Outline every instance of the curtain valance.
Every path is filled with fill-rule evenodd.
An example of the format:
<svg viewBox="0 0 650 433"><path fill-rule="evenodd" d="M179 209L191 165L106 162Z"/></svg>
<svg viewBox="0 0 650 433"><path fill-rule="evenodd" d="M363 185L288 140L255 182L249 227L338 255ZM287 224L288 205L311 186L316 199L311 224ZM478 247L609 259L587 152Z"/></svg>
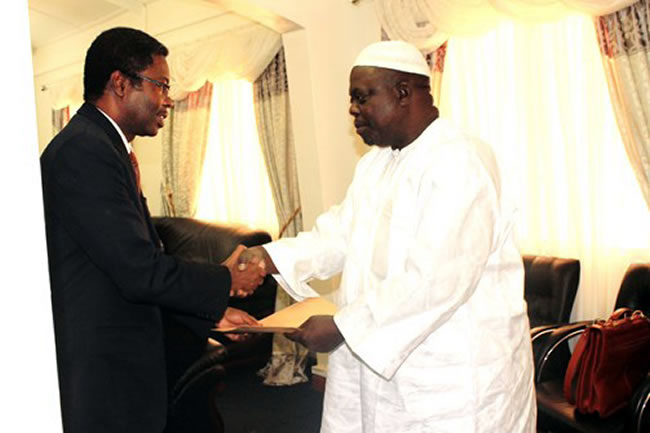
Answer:
<svg viewBox="0 0 650 433"><path fill-rule="evenodd" d="M173 82L171 95L174 100L181 100L190 92L196 91L204 85L206 80L213 81L226 78L242 78L252 82L261 74L278 52L282 45L281 35L259 24L250 24L228 32L216 35L171 49L168 61Z"/></svg>
<svg viewBox="0 0 650 433"><path fill-rule="evenodd" d="M188 93L198 90L207 82L225 78L243 78L253 82L263 71L278 52L282 45L281 35L259 24L252 23L179 46L170 46L170 53L167 59L172 79L171 97L175 100L180 100L186 97ZM77 74L46 86L50 94L52 109L58 109L70 105L80 105L83 101L83 82L81 74Z"/></svg>
<svg viewBox="0 0 650 433"><path fill-rule="evenodd" d="M507 18L538 22L559 18L571 12L580 12L596 16L604 15L628 6L638 0L374 0L379 21L389 38L405 40L415 44L421 49L431 51L437 48L452 35L467 35L478 34L493 28L502 18Z"/></svg>

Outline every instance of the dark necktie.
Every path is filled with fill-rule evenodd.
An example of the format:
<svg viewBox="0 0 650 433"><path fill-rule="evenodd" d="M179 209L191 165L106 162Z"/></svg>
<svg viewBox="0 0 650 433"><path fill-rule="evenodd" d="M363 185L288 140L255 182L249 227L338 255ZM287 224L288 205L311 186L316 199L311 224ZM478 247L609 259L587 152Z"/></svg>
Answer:
<svg viewBox="0 0 650 433"><path fill-rule="evenodd" d="M141 186L140 175L139 165L136 157L135 152L131 151L129 154L129 156L135 175L137 185L138 189L138 193L142 192Z"/></svg>

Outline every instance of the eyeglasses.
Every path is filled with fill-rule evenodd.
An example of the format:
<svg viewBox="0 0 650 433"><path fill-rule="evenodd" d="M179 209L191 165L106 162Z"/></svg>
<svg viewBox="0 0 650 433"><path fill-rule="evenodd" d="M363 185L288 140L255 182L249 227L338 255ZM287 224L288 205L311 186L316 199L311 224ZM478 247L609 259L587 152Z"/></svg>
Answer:
<svg viewBox="0 0 650 433"><path fill-rule="evenodd" d="M164 82L147 77L142 75L138 73L132 73L124 72L124 74L133 78L136 78L144 80L149 82L155 85L162 90L163 95L167 96L170 90L170 85Z"/></svg>

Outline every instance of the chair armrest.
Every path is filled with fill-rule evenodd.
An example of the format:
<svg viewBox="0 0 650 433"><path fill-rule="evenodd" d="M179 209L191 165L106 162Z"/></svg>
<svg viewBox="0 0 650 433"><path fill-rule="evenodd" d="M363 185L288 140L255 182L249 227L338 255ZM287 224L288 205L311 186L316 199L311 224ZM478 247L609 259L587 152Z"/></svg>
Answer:
<svg viewBox="0 0 650 433"><path fill-rule="evenodd" d="M539 383L550 379L562 380L565 374L571 354L569 347L569 340L580 335L588 325L594 321L583 321L565 325L551 326L546 326L541 329L537 329L532 339L533 352L535 367L535 383Z"/></svg>
<svg viewBox="0 0 650 433"><path fill-rule="evenodd" d="M650 372L649 371L646 379L638 386L630 401L627 409L626 424L626 432L633 433L641 433L650 431Z"/></svg>
<svg viewBox="0 0 650 433"><path fill-rule="evenodd" d="M551 332L556 329L560 327L568 325L568 323L561 323L563 324L558 324L544 325L533 327L530 331L531 340L534 341L544 335Z"/></svg>
<svg viewBox="0 0 650 433"><path fill-rule="evenodd" d="M207 351L189 367L176 383L170 394L167 420L166 433L224 433L224 425L222 417L216 404L216 396L219 391L225 373L222 362L227 355L227 349L223 347L217 347L216 349Z"/></svg>
<svg viewBox="0 0 650 433"><path fill-rule="evenodd" d="M223 366L224 361L228 356L228 349L224 346L219 345L207 351L187 369L184 373L176 382L171 392L170 401L170 407L174 407L183 396L188 389L193 386L199 381L205 379L207 375L213 376L219 380L225 375L225 370Z"/></svg>

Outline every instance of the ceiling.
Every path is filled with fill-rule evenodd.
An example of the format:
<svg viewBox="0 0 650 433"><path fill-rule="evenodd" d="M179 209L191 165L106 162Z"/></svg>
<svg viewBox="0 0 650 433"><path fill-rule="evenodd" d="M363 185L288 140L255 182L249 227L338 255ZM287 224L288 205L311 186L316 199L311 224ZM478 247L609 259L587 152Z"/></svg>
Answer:
<svg viewBox="0 0 650 433"><path fill-rule="evenodd" d="M174 4L185 6L192 6L214 9L228 10L243 17L260 23L280 33L298 29L298 25L284 18L262 9L246 0L97 0L28 0L32 51L47 44L75 33L92 27L126 12L143 9L149 3L161 1L161 7L168 8Z"/></svg>
<svg viewBox="0 0 650 433"><path fill-rule="evenodd" d="M28 0L32 49L42 46L47 43L88 27L117 15L143 6L157 0Z"/></svg>

